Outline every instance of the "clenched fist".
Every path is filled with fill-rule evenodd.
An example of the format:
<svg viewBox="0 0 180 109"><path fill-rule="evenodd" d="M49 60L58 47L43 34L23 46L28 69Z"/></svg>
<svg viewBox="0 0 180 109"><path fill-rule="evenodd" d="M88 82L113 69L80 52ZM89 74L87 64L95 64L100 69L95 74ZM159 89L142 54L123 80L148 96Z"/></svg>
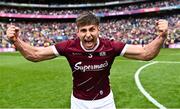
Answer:
<svg viewBox="0 0 180 109"><path fill-rule="evenodd" d="M8 28L6 32L7 38L10 40L8 41L14 42L18 39L16 38L19 37L19 28L13 25L12 25L9 27Z"/></svg>
<svg viewBox="0 0 180 109"><path fill-rule="evenodd" d="M167 36L168 28L168 21L166 20L161 19L156 22L157 26L156 27L158 31L158 35L162 37L166 37Z"/></svg>

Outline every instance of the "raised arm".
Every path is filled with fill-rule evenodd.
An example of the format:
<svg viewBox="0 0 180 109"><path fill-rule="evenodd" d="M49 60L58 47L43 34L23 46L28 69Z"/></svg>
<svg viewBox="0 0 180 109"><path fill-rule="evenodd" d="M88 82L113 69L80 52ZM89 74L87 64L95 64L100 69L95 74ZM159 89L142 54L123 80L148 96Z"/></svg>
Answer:
<svg viewBox="0 0 180 109"><path fill-rule="evenodd" d="M166 39L168 27L168 21L164 20L161 20L157 21L157 27L159 35L150 43L144 46L140 45L128 45L127 48L126 53L125 51L124 57L131 58L131 59L146 60L150 60L157 56L164 41Z"/></svg>
<svg viewBox="0 0 180 109"><path fill-rule="evenodd" d="M53 51L53 49L50 45L50 47L35 47L31 46L23 41L19 38L19 28L12 25L7 29L6 33L7 37L15 46L26 59L31 61L35 62L51 59L55 57L56 57Z"/></svg>

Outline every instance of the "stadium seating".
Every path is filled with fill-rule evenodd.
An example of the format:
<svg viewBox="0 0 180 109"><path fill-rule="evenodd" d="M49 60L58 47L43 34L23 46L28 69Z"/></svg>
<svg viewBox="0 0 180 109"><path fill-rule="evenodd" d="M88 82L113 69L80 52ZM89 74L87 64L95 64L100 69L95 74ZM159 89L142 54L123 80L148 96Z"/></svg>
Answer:
<svg viewBox="0 0 180 109"><path fill-rule="evenodd" d="M155 28L155 21L161 18L163 18L167 19L170 23L170 32L167 40L164 46L164 47L168 47L169 45L174 43L174 42L179 36L179 25L178 21L180 16L177 14L169 15L165 14L165 15L159 17L154 15L153 16L144 18L140 17L135 17L135 18L132 16L121 19L112 17L110 17L103 21L100 26L101 28L101 36L104 37L113 38L113 39L122 41L126 43L133 44L146 44L152 41L157 35ZM71 21L67 23L57 22L59 21L42 22L26 21L26 19L21 19L21 21L13 22L12 20L14 19L9 19L13 24L21 28L21 38L28 43L29 43L34 46L48 46L53 44L57 42L57 37L67 37L70 39L76 37L75 32L76 30L74 21ZM152 2L144 3L133 4L126 6L128 5L121 5L110 7L106 7L91 9L85 9L96 13L109 13L122 11L129 10L139 9L147 7L151 8L154 7L161 7L166 6L164 7L176 5L179 3L178 0L165 0L163 1ZM10 7L3 7L0 11L0 13L7 13L26 14L43 15L41 14L58 15L58 14L65 15L78 14L84 10L84 9L62 9L58 11L59 10L47 9L41 9ZM5 35L6 28L7 28L9 24L10 23L1 21L0 24L0 35L4 37ZM12 47L12 45L6 41L1 38L2 42L1 40L0 46L1 48L6 47ZM137 15L140 16L142 15Z"/></svg>

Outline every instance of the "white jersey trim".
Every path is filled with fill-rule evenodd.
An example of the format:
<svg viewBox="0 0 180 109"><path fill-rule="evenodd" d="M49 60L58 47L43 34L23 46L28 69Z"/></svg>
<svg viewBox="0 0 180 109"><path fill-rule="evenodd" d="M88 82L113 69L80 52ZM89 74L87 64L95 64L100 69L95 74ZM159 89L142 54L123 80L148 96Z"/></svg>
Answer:
<svg viewBox="0 0 180 109"><path fill-rule="evenodd" d="M123 56L124 55L126 51L128 46L130 45L126 44L120 54L120 56Z"/></svg>
<svg viewBox="0 0 180 109"><path fill-rule="evenodd" d="M59 56L59 54L55 46L56 45L51 46L52 49L54 54L57 56Z"/></svg>
<svg viewBox="0 0 180 109"><path fill-rule="evenodd" d="M95 47L93 49L89 50L85 49L82 43L82 41L80 41L80 45L82 49L86 52L91 52L95 51L98 47L100 43L99 38L97 38L97 43Z"/></svg>

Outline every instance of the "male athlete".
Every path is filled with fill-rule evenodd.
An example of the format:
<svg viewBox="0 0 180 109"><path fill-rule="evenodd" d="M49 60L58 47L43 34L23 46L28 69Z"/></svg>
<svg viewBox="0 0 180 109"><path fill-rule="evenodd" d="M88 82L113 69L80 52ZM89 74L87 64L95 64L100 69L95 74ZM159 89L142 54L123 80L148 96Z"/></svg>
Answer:
<svg viewBox="0 0 180 109"><path fill-rule="evenodd" d="M60 42L52 46L48 47L34 47L22 41L19 37L19 28L14 26L10 26L7 30L7 37L15 46L25 58L31 61L36 62L50 59L54 58L58 56L65 56L67 59L71 67L73 78L73 91L71 97L71 109L116 109L115 105L112 92L110 87L109 82L110 69L116 56L123 56L127 58L142 60L150 60L154 58L158 54L163 43L166 38L168 26L168 22L165 20L160 20L157 22L157 26L159 34L152 42L144 46L140 45L131 45L123 43L118 41L114 41L107 39L100 38L99 35L100 30L99 27L99 19L93 14L89 12L85 12L77 17L76 22L78 28L77 31L77 38L73 40L69 40Z"/></svg>

